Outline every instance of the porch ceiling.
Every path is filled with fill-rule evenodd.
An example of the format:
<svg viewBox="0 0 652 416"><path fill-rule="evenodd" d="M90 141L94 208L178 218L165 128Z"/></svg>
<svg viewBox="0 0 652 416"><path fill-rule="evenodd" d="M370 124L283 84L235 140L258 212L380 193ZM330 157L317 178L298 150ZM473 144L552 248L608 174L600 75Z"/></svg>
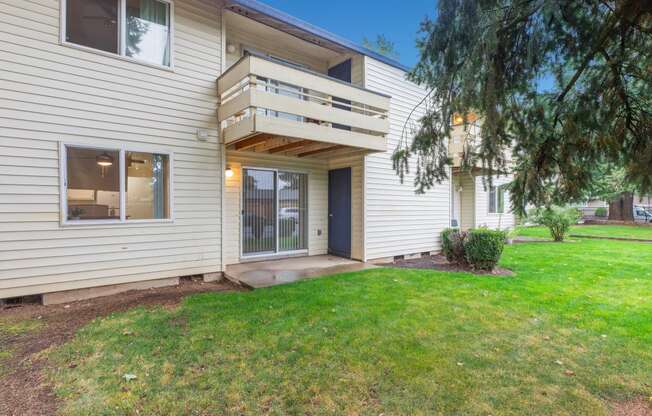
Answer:
<svg viewBox="0 0 652 416"><path fill-rule="evenodd" d="M349 153L353 151L359 152L360 151L367 152L367 150L361 148L306 139L279 136L263 133L258 133L231 144L226 148L230 150L269 154L302 158L318 158L322 159L337 156L343 153Z"/></svg>

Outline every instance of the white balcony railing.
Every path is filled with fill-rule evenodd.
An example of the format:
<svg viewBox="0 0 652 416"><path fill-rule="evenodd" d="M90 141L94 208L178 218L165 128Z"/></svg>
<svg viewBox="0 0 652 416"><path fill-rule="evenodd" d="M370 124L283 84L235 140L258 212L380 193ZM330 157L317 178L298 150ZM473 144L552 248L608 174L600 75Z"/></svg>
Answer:
<svg viewBox="0 0 652 416"><path fill-rule="evenodd" d="M256 55L249 55L242 58L218 79L218 92L220 99L218 115L224 141L227 145L258 134L265 134L271 137L282 137L309 140L376 151L385 151L387 144L385 136L389 131L389 97L301 68Z"/></svg>

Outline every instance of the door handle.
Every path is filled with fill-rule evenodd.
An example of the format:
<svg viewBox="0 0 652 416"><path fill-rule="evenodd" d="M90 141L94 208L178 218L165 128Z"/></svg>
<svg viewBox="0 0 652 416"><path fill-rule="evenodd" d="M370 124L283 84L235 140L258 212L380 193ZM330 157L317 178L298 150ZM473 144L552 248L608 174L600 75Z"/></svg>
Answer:
<svg viewBox="0 0 652 416"><path fill-rule="evenodd" d="M329 217L333 217L333 214L329 214Z"/></svg>

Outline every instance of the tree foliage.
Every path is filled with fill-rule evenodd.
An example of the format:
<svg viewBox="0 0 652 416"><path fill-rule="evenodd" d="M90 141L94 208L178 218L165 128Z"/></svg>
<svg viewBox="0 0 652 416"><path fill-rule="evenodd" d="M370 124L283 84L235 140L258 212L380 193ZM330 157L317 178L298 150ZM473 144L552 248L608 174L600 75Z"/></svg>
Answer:
<svg viewBox="0 0 652 416"><path fill-rule="evenodd" d="M363 38L363 46L380 54L388 57L394 59L400 59L400 54L396 50L394 42L390 40L382 34L378 34L375 39L371 40L366 37Z"/></svg>
<svg viewBox="0 0 652 416"><path fill-rule="evenodd" d="M620 166L614 166L603 164L598 164L594 170L593 175L593 179L586 199L597 199L611 202L619 197L624 193L635 193L638 187L627 179L627 173L624 167Z"/></svg>
<svg viewBox="0 0 652 416"><path fill-rule="evenodd" d="M514 169L515 178L510 187L514 209L521 213L528 202L539 206L565 203L582 199L594 180L595 166L600 163L624 166L626 179L644 193L652 187L652 0L582 1L540 0L439 0L436 20L426 18L421 25L422 34L418 42L421 53L420 61L409 75L412 80L429 88L425 112L412 141L403 140L394 152L394 166L401 177L408 171L408 158L416 155L415 185L418 193L447 178L447 141L450 136L452 115L478 113L483 120L475 160L467 162L482 164L488 176ZM513 149L512 166L508 165L504 150Z"/></svg>

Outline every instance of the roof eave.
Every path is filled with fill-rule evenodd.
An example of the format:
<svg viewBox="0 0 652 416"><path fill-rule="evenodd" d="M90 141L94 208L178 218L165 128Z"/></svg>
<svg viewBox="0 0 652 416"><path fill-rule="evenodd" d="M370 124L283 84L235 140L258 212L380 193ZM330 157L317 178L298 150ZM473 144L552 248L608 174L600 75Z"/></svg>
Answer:
<svg viewBox="0 0 652 416"><path fill-rule="evenodd" d="M349 40L318 27L260 2L255 0L227 0L226 6L236 5L242 8L247 9L266 16L278 22L280 27L284 24L310 35L338 45L344 49L364 55L409 73L410 68L393 59L357 44ZM277 29L284 30L278 26Z"/></svg>

